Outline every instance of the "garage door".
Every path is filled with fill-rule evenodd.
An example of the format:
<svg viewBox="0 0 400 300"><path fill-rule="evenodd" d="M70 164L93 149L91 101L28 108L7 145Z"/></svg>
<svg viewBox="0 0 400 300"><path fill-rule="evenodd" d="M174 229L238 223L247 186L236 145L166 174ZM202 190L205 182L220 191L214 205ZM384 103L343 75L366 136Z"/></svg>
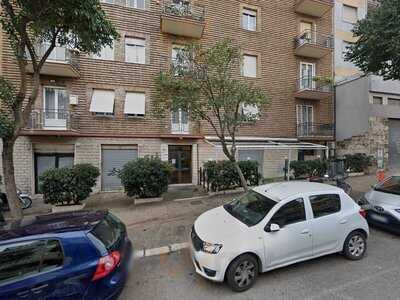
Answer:
<svg viewBox="0 0 400 300"><path fill-rule="evenodd" d="M393 170L400 171L400 120L390 119L389 122L389 168Z"/></svg>
<svg viewBox="0 0 400 300"><path fill-rule="evenodd" d="M138 153L137 148L127 148L115 149L107 147L102 147L102 191L113 191L122 189L121 181L115 174L111 174L113 170L120 170L127 163L138 158Z"/></svg>

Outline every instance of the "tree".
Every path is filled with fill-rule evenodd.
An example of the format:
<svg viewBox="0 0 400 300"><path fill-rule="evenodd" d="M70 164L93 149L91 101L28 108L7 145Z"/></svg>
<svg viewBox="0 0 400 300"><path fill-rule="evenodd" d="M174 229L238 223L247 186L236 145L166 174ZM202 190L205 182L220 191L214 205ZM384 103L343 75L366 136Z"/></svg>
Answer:
<svg viewBox="0 0 400 300"><path fill-rule="evenodd" d="M267 101L267 97L263 93L260 88L243 80L238 79L239 68L241 61L240 49L232 44L231 40L226 39L207 49L196 43L189 44L178 53L176 59L167 71L162 71L156 80L158 102L155 107L156 115L162 117L166 111L186 110L192 121L204 122L210 126L220 141L225 156L234 163L243 187L247 190L247 184L239 165L236 160L236 153L237 149L236 140L239 128L245 124L256 122L260 116L259 112ZM253 109L257 107L259 110Z"/></svg>
<svg viewBox="0 0 400 300"><path fill-rule="evenodd" d="M113 39L118 38L118 34L100 6L99 0L1 0L1 23L14 54L19 72L19 82L10 82L4 77L0 77L0 134L3 144L2 158L5 188L9 201L12 218L18 219L23 216L17 196L14 176L13 151L15 142L22 128L26 126L33 106L38 96L40 81L40 72L46 60L56 46L64 46L70 49L90 53L97 53L106 45L112 46ZM37 50L37 46L44 42L49 43L49 47L42 56ZM32 64L33 74L28 76L27 69L28 58Z"/></svg>
<svg viewBox="0 0 400 300"><path fill-rule="evenodd" d="M378 3L378 6L370 10L366 18L358 21L353 30L354 35L358 37L358 41L352 45L348 47L348 52L346 55L346 59L351 61L365 73L370 73L381 76L386 80L392 79L396 80L400 79L400 0L383 0Z"/></svg>

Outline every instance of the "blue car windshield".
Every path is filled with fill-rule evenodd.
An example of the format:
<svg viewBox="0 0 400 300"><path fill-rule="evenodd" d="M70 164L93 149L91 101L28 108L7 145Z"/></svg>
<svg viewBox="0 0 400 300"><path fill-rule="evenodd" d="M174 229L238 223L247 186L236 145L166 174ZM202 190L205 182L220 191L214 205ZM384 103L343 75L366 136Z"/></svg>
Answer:
<svg viewBox="0 0 400 300"><path fill-rule="evenodd" d="M273 200L254 191L250 191L241 197L232 201L224 206L224 209L233 216L248 226L253 226L259 223L277 203L277 202Z"/></svg>
<svg viewBox="0 0 400 300"><path fill-rule="evenodd" d="M400 176L392 176L387 180L380 184L375 187L374 190L382 192L389 193L393 194L400 195Z"/></svg>

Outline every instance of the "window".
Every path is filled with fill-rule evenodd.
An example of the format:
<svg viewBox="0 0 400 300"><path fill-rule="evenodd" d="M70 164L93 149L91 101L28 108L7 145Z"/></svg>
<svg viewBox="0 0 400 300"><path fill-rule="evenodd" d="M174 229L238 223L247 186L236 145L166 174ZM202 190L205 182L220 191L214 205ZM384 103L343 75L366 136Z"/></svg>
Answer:
<svg viewBox="0 0 400 300"><path fill-rule="evenodd" d="M314 216L314 218L317 218L336 213L340 211L341 207L341 203L340 196L337 194L326 194L324 195L320 195L310 196L310 200Z"/></svg>
<svg viewBox="0 0 400 300"><path fill-rule="evenodd" d="M108 3L109 4L113 4L114 2L114 0L101 0L101 2Z"/></svg>
<svg viewBox="0 0 400 300"><path fill-rule="evenodd" d="M355 7L347 5L343 5L343 21L348 22L353 24L357 22L358 18L358 16L357 7Z"/></svg>
<svg viewBox="0 0 400 300"><path fill-rule="evenodd" d="M242 111L243 115L244 115L254 118L257 114L257 118L258 118L259 110L257 106L255 105L244 105L243 103L242 107Z"/></svg>
<svg viewBox="0 0 400 300"><path fill-rule="evenodd" d="M343 41L342 44L342 57L345 58L348 51L349 51L349 46L350 48L353 44L353 43L345 41Z"/></svg>
<svg viewBox="0 0 400 300"><path fill-rule="evenodd" d="M18 280L33 275L51 270L62 265L63 261L63 255L60 243L56 240L51 240L47 241L43 240L37 240L35 241L31 241L8 245L0 246L0 285L6 282Z"/></svg>
<svg viewBox="0 0 400 300"><path fill-rule="evenodd" d="M145 114L145 101L146 95L145 93L133 92L127 92L126 95L125 99L124 114L127 116L144 116Z"/></svg>
<svg viewBox="0 0 400 300"><path fill-rule="evenodd" d="M372 99L372 104L381 105L383 105L383 97L377 96L373 96Z"/></svg>
<svg viewBox="0 0 400 300"><path fill-rule="evenodd" d="M140 9L145 9L145 0L127 0L126 5L129 7Z"/></svg>
<svg viewBox="0 0 400 300"><path fill-rule="evenodd" d="M391 177L385 181L377 185L374 189L376 191L393 194L398 195L400 195L400 176L393 176ZM398 199L398 197L396 198L392 198L394 199Z"/></svg>
<svg viewBox="0 0 400 300"><path fill-rule="evenodd" d="M387 101L389 102L386 104L390 105L395 106L400 106L400 98L391 98L389 97Z"/></svg>
<svg viewBox="0 0 400 300"><path fill-rule="evenodd" d="M101 242L102 245L109 251L115 247L115 244L119 242L124 235L125 228L124 224L119 221L115 216L110 213L108 213L106 217L99 223L98 223L90 233L90 236Z"/></svg>
<svg viewBox="0 0 400 300"><path fill-rule="evenodd" d="M146 40L142 38L132 38L126 37L125 40L125 62L144 64L146 63L145 58L145 46Z"/></svg>
<svg viewBox="0 0 400 300"><path fill-rule="evenodd" d="M251 55L244 55L243 58L243 68L242 70L243 76L247 77L251 77L256 78L257 76L257 56Z"/></svg>
<svg viewBox="0 0 400 300"><path fill-rule="evenodd" d="M114 91L108 90L102 90L97 89L93 90L92 98L90 108L90 112L92 112L96 114L97 115L114 115Z"/></svg>
<svg viewBox="0 0 400 300"><path fill-rule="evenodd" d="M279 209L274 215L269 222L269 224L273 224L273 223L277 224L281 227L291 224L301 222L306 220L304 201L301 197L297 199L292 201L286 204Z"/></svg>
<svg viewBox="0 0 400 300"><path fill-rule="evenodd" d="M188 112L185 110L179 109L172 112L171 121L171 132L174 134L178 134L185 133L183 134L189 133L189 121Z"/></svg>
<svg viewBox="0 0 400 300"><path fill-rule="evenodd" d="M93 54L93 58L97 59L108 60L114 60L114 42L113 44L110 48L110 46L106 46L102 48L100 52L94 55Z"/></svg>
<svg viewBox="0 0 400 300"><path fill-rule="evenodd" d="M314 79L315 75L315 63L301 62L300 65L300 77L299 88L302 90L307 89L311 89L309 90L315 89L315 83Z"/></svg>
<svg viewBox="0 0 400 300"><path fill-rule="evenodd" d="M256 31L257 29L257 10L243 9L242 16L242 28L251 31Z"/></svg>

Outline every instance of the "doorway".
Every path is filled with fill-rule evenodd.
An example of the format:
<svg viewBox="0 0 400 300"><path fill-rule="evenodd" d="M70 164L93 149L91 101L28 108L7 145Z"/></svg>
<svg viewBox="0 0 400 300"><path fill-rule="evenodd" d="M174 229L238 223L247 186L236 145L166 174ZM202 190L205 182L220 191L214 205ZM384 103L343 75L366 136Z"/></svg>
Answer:
<svg viewBox="0 0 400 300"><path fill-rule="evenodd" d="M44 90L44 112L45 116L44 121L44 129L56 129L65 130L67 125L67 113L69 102L66 90L61 88L45 87Z"/></svg>
<svg viewBox="0 0 400 300"><path fill-rule="evenodd" d="M187 184L192 183L192 145L168 145L168 161L172 164L173 168L170 183L173 184Z"/></svg>

